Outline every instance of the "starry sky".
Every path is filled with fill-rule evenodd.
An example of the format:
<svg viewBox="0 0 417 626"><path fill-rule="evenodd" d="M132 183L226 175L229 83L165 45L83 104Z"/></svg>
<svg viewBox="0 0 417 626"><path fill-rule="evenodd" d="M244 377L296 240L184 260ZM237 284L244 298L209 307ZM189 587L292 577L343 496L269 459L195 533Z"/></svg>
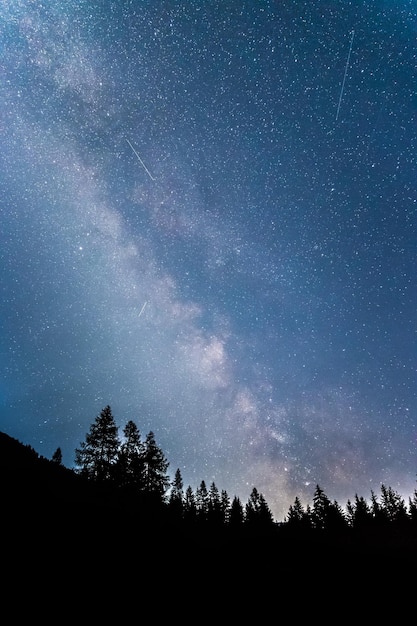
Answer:
<svg viewBox="0 0 417 626"><path fill-rule="evenodd" d="M409 498L416 486L417 460L417 244L417 2L413 0L239 0L118 0L68 1L0 0L0 271L0 429L48 458L60 447L66 467L73 467L75 452L102 408L109 404L120 430L133 419L144 438L151 429L168 460L171 478L179 467L185 487L197 488L202 480L246 501L254 485L265 497L276 519L282 520L296 497L308 505L317 484L342 506L357 493L367 499L385 483Z"/></svg>

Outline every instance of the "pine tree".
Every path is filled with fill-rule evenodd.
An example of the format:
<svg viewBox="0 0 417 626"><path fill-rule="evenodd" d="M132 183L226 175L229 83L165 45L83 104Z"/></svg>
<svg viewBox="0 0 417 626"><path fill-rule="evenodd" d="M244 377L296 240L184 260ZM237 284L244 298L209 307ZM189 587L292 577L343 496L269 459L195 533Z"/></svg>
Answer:
<svg viewBox="0 0 417 626"><path fill-rule="evenodd" d="M269 506L266 501L264 495L260 492L259 497L258 511L259 521L263 526L268 526L273 524L273 516Z"/></svg>
<svg viewBox="0 0 417 626"><path fill-rule="evenodd" d="M298 496L296 496L293 505L290 505L285 521L290 525L298 525L302 520L305 514L305 511Z"/></svg>
<svg viewBox="0 0 417 626"><path fill-rule="evenodd" d="M326 527L331 506L331 502L320 486L316 485L315 491L313 496L312 517L313 524L314 528L320 530L324 530Z"/></svg>
<svg viewBox="0 0 417 626"><path fill-rule="evenodd" d="M391 487L388 487L382 483L381 488L381 506L385 513L386 518L389 523L403 524L408 521L408 516L405 501L400 494Z"/></svg>
<svg viewBox="0 0 417 626"><path fill-rule="evenodd" d="M373 519L374 523L374 527L379 529L380 528L386 526L388 521L387 517L386 512L382 506L379 502L377 497L374 491L372 489L371 494L371 512Z"/></svg>
<svg viewBox="0 0 417 626"><path fill-rule="evenodd" d="M183 515L184 502L183 483L181 473L179 467L175 473L174 479L171 485L171 490L168 503L171 512L173 516L176 520L182 519Z"/></svg>
<svg viewBox="0 0 417 626"><path fill-rule="evenodd" d="M336 500L333 500L330 505L329 509L327 513L326 524L326 530L328 531L337 533L346 530L348 527L348 523L344 512L342 508Z"/></svg>
<svg viewBox="0 0 417 626"><path fill-rule="evenodd" d="M143 457L144 461L144 489L147 494L156 496L163 501L167 490L169 488L170 480L167 474L169 463L160 447L156 443L154 434L151 430L146 437L144 453Z"/></svg>
<svg viewBox="0 0 417 626"><path fill-rule="evenodd" d="M346 508L347 510L347 518L349 526L357 530L365 530L371 526L373 522L373 518L370 506L369 505L364 497L357 494L355 494L355 498L353 503L348 500Z"/></svg>
<svg viewBox="0 0 417 626"><path fill-rule="evenodd" d="M209 496L206 484L204 480L202 480L199 486L196 491L196 502L198 518L201 521L206 522L208 517L209 511Z"/></svg>
<svg viewBox="0 0 417 626"><path fill-rule="evenodd" d="M324 530L332 532L344 530L348 525L344 513L342 509L335 499L332 503L319 485L317 485L313 497L312 518L313 527L318 530Z"/></svg>
<svg viewBox="0 0 417 626"><path fill-rule="evenodd" d="M192 525L196 522L197 518L197 508L195 496L191 486L188 486L185 492L184 500L183 513L184 519L187 523Z"/></svg>
<svg viewBox="0 0 417 626"><path fill-rule="evenodd" d="M116 469L117 481L120 486L131 488L138 492L143 491L145 484L145 463L144 458L145 450L145 446L141 439L141 434L136 424L131 420L129 420L123 430L124 440L120 447Z"/></svg>
<svg viewBox="0 0 417 626"><path fill-rule="evenodd" d="M222 506L221 504L220 493L214 481L210 485L208 496L208 521L212 524L216 526L221 525L223 522Z"/></svg>
<svg viewBox="0 0 417 626"><path fill-rule="evenodd" d="M231 505L230 498L226 490L223 489L221 492L221 502L220 504L221 508L222 520L225 525L229 520L230 508Z"/></svg>
<svg viewBox="0 0 417 626"><path fill-rule="evenodd" d="M86 435L85 440L75 452L75 463L81 475L96 481L108 481L114 477L114 467L117 460L120 442L118 438L118 430L110 406L107 405L96 418L89 431Z"/></svg>
<svg viewBox="0 0 417 626"><path fill-rule="evenodd" d="M296 496L293 505L290 505L285 521L289 528L299 531L305 531L311 529L311 520L309 511L304 508L298 496Z"/></svg>
<svg viewBox="0 0 417 626"><path fill-rule="evenodd" d="M58 447L55 451L53 455L51 460L59 465L62 465L62 452L60 447Z"/></svg>
<svg viewBox="0 0 417 626"><path fill-rule="evenodd" d="M228 519L229 524L233 529L237 529L242 527L245 519L244 514L244 509L241 501L238 496L234 496L230 507L229 520Z"/></svg>
<svg viewBox="0 0 417 626"><path fill-rule="evenodd" d="M252 526L265 526L272 525L273 521L273 517L269 507L263 495L258 490L254 486L245 507L245 523Z"/></svg>
<svg viewBox="0 0 417 626"><path fill-rule="evenodd" d="M417 526L417 490L414 490L413 495L409 497L408 504L409 517L411 522L412 522L413 526Z"/></svg>

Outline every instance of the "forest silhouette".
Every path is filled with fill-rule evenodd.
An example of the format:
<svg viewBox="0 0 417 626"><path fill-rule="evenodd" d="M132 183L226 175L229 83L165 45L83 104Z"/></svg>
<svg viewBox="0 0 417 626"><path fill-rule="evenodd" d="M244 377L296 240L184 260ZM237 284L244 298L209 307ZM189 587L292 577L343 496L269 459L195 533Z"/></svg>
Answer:
<svg viewBox="0 0 417 626"><path fill-rule="evenodd" d="M142 563L146 553L146 568L164 567L168 575L177 577L179 569L187 572L189 582L199 572L216 569L218 575L245 583L250 575L253 585L272 569L288 583L293 578L318 582L316 567L330 579L341 570L352 581L352 575L372 571L372 576L402 571L414 563L417 555L417 491L406 501L392 487L382 484L380 494L372 493L369 501L358 494L343 507L337 502L330 500L320 485L315 488L311 504L304 506L297 496L283 521L275 520L262 493L254 486L246 503L203 480L196 489L183 484L179 468L171 478L168 472L169 464L152 431L143 438L136 424L129 420L121 437L110 407L106 406L96 418L75 453L73 469L64 466L60 447L49 460L30 447L0 431L0 463L3 537L14 543L17 551L33 564L48 561L52 571L56 562L78 564L80 575L85 575L85 559L97 569L125 572L126 562Z"/></svg>

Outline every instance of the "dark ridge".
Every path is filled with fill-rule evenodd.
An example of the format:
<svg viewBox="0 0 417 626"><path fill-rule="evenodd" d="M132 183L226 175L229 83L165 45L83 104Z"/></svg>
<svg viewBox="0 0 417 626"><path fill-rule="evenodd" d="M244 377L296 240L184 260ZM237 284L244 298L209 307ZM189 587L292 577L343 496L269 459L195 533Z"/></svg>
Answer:
<svg viewBox="0 0 417 626"><path fill-rule="evenodd" d="M153 591L152 585L171 584L184 591L198 588L198 584L211 585L220 595L237 598L236 593L255 593L269 604L278 590L289 592L295 585L305 595L331 590L334 598L345 599L352 593L366 595L369 583L395 584L404 579L417 558L417 529L415 523L390 529L382 528L359 532L346 528L336 532L301 531L285 523L259 528L213 527L186 523L170 516L168 506L157 505L150 499L132 496L108 485L97 485L57 462L42 457L31 447L0 431L0 496L3 545L3 569L11 576L30 578L31 584L55 585L55 567L71 576L72 584L77 584L77 593L82 593L105 574L122 593L134 583L149 591ZM154 582L159 575L164 581Z"/></svg>

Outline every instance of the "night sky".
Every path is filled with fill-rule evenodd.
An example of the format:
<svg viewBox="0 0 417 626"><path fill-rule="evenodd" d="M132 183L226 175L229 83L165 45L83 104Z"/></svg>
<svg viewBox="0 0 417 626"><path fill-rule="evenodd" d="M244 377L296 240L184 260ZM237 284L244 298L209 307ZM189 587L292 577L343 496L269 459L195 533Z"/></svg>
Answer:
<svg viewBox="0 0 417 626"><path fill-rule="evenodd" d="M0 160L0 372L0 429L49 459L60 446L65 466L73 468L75 452L102 408L109 404L121 433L128 419L136 423L143 437L152 430L170 465L171 478L179 467L185 485L196 489L202 480L246 501L254 485L264 495L276 519L282 520L296 497L308 505L317 484L342 506L357 494L367 499L385 483L409 498L417 485L417 156L417 1L410 0L108 1L0 1Z"/></svg>

